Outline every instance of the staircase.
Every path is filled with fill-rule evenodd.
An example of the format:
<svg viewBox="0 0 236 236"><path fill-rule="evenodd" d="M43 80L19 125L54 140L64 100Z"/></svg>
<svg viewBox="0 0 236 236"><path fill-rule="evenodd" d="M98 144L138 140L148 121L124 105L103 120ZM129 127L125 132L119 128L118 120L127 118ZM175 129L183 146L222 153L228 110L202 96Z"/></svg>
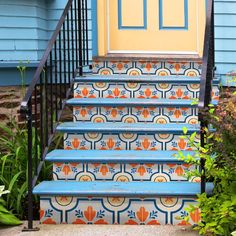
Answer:
<svg viewBox="0 0 236 236"><path fill-rule="evenodd" d="M93 58L92 73L83 73L90 64L88 10L87 1L68 0L67 4L21 104L21 112L27 122L28 138L28 225L26 231L38 230L33 227L34 214L34 201L33 194L40 196L40 223L45 224L119 224L142 225L194 225L200 221L200 208L190 214L188 223L184 219L187 214L186 207L197 204L196 199L198 193L212 194L213 187L212 183L206 183L204 168L204 160L200 159L202 173L201 178L195 177L188 181L184 173L198 168L179 160L176 156L180 150L185 155L193 155L198 153L183 136L183 128L189 136L195 132L195 142L205 146L204 128L209 126L202 112L208 108L209 103L217 104L219 97L219 82L214 75L214 15L213 1L209 0L204 45L203 60L187 60L185 55L182 59L151 59L143 60L135 59ZM53 180L37 184L45 161L53 163ZM56 132L64 134L64 150L50 150L51 145ZM74 120L70 122L60 123L62 112L66 106L72 107ZM72 90L75 97L70 98Z"/></svg>
<svg viewBox="0 0 236 236"><path fill-rule="evenodd" d="M184 208L196 204L196 195L200 193L200 178L194 178L188 181L184 175L187 171L197 168L178 160L175 155L180 150L186 155L193 155L195 151L189 144L187 140L183 139L183 127L188 128L188 135L200 132L197 104L192 102L198 98L201 68L201 62L137 62L93 62L93 73L82 77L76 77L74 85L74 98L67 100L67 106L73 106L74 122L61 123L56 130L64 134L64 150L55 150L46 155L46 160L53 163L53 181L42 182L33 189L34 194L40 195L40 220L42 224L120 224L143 225L163 225L167 224L178 225L193 225L200 221L199 210L190 215L190 221L186 222L182 219L187 213ZM219 81L215 80L212 95L213 101L217 102L219 94L218 85ZM211 194L213 186L209 182L206 188L207 193ZM200 142L198 134L195 142Z"/></svg>

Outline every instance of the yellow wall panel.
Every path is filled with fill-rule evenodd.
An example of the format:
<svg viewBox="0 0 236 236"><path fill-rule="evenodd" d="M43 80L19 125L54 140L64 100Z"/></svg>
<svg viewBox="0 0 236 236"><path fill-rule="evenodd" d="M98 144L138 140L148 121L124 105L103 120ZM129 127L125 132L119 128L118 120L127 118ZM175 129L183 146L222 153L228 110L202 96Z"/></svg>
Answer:
<svg viewBox="0 0 236 236"><path fill-rule="evenodd" d="M122 26L143 26L144 24L144 13L143 15L144 9L144 5L143 0L121 0L121 16L120 16L122 20Z"/></svg>
<svg viewBox="0 0 236 236"><path fill-rule="evenodd" d="M205 0L188 0L188 8L187 12L184 12L185 9L184 0L146 0L146 22L143 21L143 7L144 1L138 0L122 0L122 9L119 9L119 0L98 0L98 37L99 55L105 55L109 53L166 53L197 54L202 55L202 51L205 25L205 15L206 11L205 6ZM119 22L119 12L123 12L122 21L124 22ZM188 13L188 16L185 23L185 13ZM162 7L163 13L159 14ZM159 2L163 2L161 7ZM163 22L159 22L161 18Z"/></svg>
<svg viewBox="0 0 236 236"><path fill-rule="evenodd" d="M163 22L163 27L184 27L185 23L185 8L184 0L162 0L162 17L161 15ZM187 15L189 13L187 12L186 12ZM191 1L193 0L189 0Z"/></svg>

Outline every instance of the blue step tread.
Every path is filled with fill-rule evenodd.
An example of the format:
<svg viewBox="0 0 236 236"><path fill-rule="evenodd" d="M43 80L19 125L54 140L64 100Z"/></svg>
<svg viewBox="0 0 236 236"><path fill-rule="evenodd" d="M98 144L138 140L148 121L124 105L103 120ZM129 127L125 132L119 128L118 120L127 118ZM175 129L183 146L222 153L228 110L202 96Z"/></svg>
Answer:
<svg viewBox="0 0 236 236"><path fill-rule="evenodd" d="M195 125L187 124L167 123L169 124L143 123L98 123L76 122L66 122L57 126L56 130L60 132L71 133L84 133L88 132L105 133L131 133L146 134L144 133L155 134L169 133L174 134L183 134L183 128L186 127L188 131L188 135L194 132L200 132L200 125L198 124Z"/></svg>
<svg viewBox="0 0 236 236"><path fill-rule="evenodd" d="M193 77L178 75L163 76L149 75L130 76L126 75L86 75L88 76L78 77L75 78L75 82L85 82L83 83L90 82L96 82L94 83L101 82L107 83L112 82L138 82L157 83L166 83L185 84L194 83L196 84L200 83L200 76L193 76ZM220 79L214 79L212 84L219 84Z"/></svg>
<svg viewBox="0 0 236 236"><path fill-rule="evenodd" d="M195 196L200 193L200 183L188 182L145 182L145 184L142 182L108 182L110 181L102 182L89 182L67 181L44 181L38 185L33 189L33 193L38 195L57 196L77 196L82 197L87 196L94 197L92 196L107 197L113 196L120 197L118 196L129 197L147 197L170 196ZM206 193L211 194L213 190L213 183L206 183Z"/></svg>
<svg viewBox="0 0 236 236"><path fill-rule="evenodd" d="M129 99L123 98L122 99L116 98L112 99L102 98L85 98L81 99L77 98L72 98L74 99L69 99L66 103L68 104L66 105L77 106L146 106L173 107L194 107L198 106L195 103L194 105L192 100L176 99L145 99L127 98Z"/></svg>
<svg viewBox="0 0 236 236"><path fill-rule="evenodd" d="M54 150L46 155L46 161L64 163L64 162L83 163L184 163L180 160L174 155L178 154L178 151L144 151L122 150L118 151L108 150ZM190 155L192 156L196 153L192 151L182 151L184 156Z"/></svg>

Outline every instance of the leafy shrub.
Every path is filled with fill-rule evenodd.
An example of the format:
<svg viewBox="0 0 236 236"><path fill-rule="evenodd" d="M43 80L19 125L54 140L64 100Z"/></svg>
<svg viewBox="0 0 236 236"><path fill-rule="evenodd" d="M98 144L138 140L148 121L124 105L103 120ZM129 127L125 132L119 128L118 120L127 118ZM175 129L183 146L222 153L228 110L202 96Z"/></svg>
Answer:
<svg viewBox="0 0 236 236"><path fill-rule="evenodd" d="M6 202L2 199L2 195L7 194L11 193L10 192L9 190L4 190L5 188L5 186L0 186L0 225L19 225L23 223L10 212L5 208Z"/></svg>
<svg viewBox="0 0 236 236"><path fill-rule="evenodd" d="M7 126L0 124L0 134L1 132L0 141L0 185L4 185L11 193L4 197L5 203L6 208L13 212L16 216L23 220L27 218L27 187L28 179L27 175L28 171L27 160L27 144L28 146L27 139L28 141L27 130L23 127L18 125L16 121L12 119ZM44 179L51 179L51 164L44 164L41 175L39 180ZM35 213L38 212L38 205L34 204L35 209ZM33 144L35 138L38 138L33 135ZM36 147L33 147L33 151L35 151ZM39 154L39 146L38 149ZM33 132L34 135L34 129Z"/></svg>
<svg viewBox="0 0 236 236"><path fill-rule="evenodd" d="M212 196L207 196L205 193L198 196L198 201L201 212L201 222L195 227L201 235L213 236L218 235L222 235L227 236L231 235L232 231L236 230L236 95L230 91L226 91L217 108L210 108L210 112L206 114L210 122L216 130L215 134L208 131L206 137L208 141L206 147L202 148L198 145L192 143L199 152L196 156L189 156L185 157L182 153L179 154L179 158L193 164L200 165L199 157L205 159L206 163L205 167L207 179L209 181L213 181L214 185L214 191ZM188 178L201 174L195 172L197 171L188 173ZM196 207L192 206L188 209L189 213L195 210Z"/></svg>

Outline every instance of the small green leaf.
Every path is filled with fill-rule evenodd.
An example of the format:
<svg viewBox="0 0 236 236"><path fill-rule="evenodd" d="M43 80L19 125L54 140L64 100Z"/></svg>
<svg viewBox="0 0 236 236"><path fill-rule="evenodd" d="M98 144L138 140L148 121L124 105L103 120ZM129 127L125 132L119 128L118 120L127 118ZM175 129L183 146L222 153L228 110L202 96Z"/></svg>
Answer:
<svg viewBox="0 0 236 236"><path fill-rule="evenodd" d="M187 127L183 127L183 129L182 129L184 134L186 135L188 132L188 131Z"/></svg>

